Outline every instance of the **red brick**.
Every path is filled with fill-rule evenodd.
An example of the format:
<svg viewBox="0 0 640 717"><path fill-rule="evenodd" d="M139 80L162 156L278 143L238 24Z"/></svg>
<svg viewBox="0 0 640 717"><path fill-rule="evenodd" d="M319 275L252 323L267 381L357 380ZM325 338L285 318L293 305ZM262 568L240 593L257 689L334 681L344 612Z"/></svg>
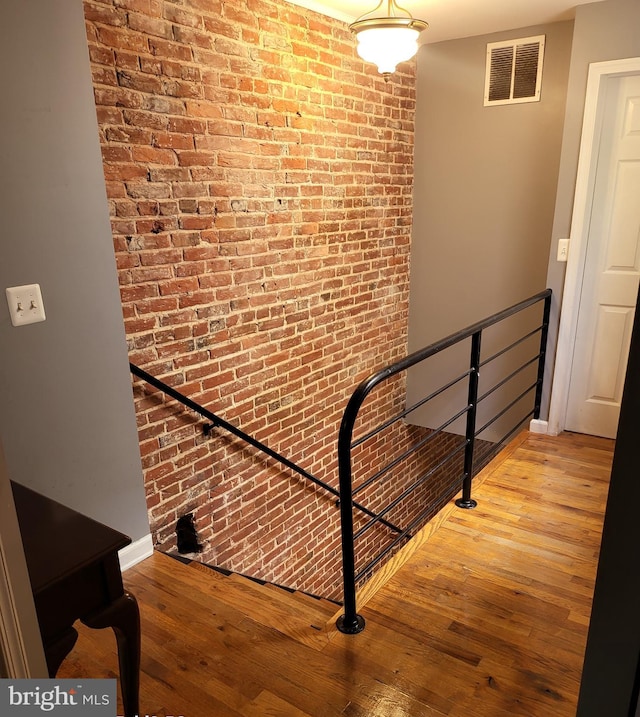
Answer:
<svg viewBox="0 0 640 717"><path fill-rule="evenodd" d="M132 30L141 32L151 36L155 36L167 39L172 38L172 31L171 24L159 18L150 17L142 14L131 12L128 15L128 27Z"/></svg>
<svg viewBox="0 0 640 717"><path fill-rule="evenodd" d="M191 49L187 46L172 42L154 38L149 40L149 49L153 55L162 59L170 59L188 62L192 60L192 54Z"/></svg>
<svg viewBox="0 0 640 717"><path fill-rule="evenodd" d="M156 147L143 147L137 146L132 149L133 161L144 164L155 164L172 165L176 164L176 155L172 150L166 149L160 149Z"/></svg>
<svg viewBox="0 0 640 717"><path fill-rule="evenodd" d="M388 84L358 58L347 25L278 0L240 0L223 8L219 0L115 0L109 2L85 1L87 32L125 324L131 358L185 392L191 392L220 414L336 484L335 442L341 410L358 379L406 352L415 90L412 64L403 65ZM152 528L159 543L173 547L176 516L193 510L205 543L204 558L336 597L338 534L333 499L301 487L301 482L217 431L205 440L198 419L136 383L134 394ZM403 427L361 454L365 469L393 444L401 445L414 434ZM389 405L401 403L402 385L389 388ZM384 414L389 409L383 398L375 398L372 411ZM369 537L362 544L365 552L372 549Z"/></svg>
<svg viewBox="0 0 640 717"><path fill-rule="evenodd" d="M85 2L85 19L90 22L103 24L115 27L121 27L126 25L127 15L125 11L91 2Z"/></svg>

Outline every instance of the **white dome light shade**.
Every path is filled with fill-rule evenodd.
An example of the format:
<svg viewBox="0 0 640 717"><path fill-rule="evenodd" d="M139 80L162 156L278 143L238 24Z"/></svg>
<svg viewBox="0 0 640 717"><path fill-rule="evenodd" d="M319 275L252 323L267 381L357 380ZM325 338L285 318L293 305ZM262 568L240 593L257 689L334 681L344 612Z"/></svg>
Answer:
<svg viewBox="0 0 640 717"><path fill-rule="evenodd" d="M396 0L380 0L377 6L350 25L350 29L356 34L358 41L357 52L364 61L375 63L386 82L399 63L410 59L416 54L418 47L417 41L420 33L429 26L425 21L414 19L408 11L397 5ZM382 8L386 1L386 8Z"/></svg>
<svg viewBox="0 0 640 717"><path fill-rule="evenodd" d="M357 51L359 56L365 61L374 63L381 74L386 75L394 72L398 64L412 58L417 53L419 30L407 27L393 26L389 27L370 28L361 30L357 35L358 42Z"/></svg>

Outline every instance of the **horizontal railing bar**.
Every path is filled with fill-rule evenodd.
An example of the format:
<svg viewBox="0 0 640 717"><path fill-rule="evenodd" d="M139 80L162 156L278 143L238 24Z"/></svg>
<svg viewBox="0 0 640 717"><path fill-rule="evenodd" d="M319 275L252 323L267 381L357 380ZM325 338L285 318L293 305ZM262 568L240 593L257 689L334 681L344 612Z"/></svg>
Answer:
<svg viewBox="0 0 640 717"><path fill-rule="evenodd" d="M504 385L513 378L520 373L529 366L538 361L539 361L540 356L539 354L534 357L522 365L508 376L490 389L485 393L479 397L477 402L478 404L493 393Z"/></svg>
<svg viewBox="0 0 640 717"><path fill-rule="evenodd" d="M488 462L493 459L503 446L508 439L535 413L535 409L532 409L501 438L494 445L483 457L484 459L488 459Z"/></svg>
<svg viewBox="0 0 640 717"><path fill-rule="evenodd" d="M540 326L533 330L529 333L503 349L497 353L489 357L481 362L480 365L481 368L489 363L522 343L533 336L542 331L544 325L540 325Z"/></svg>
<svg viewBox="0 0 640 717"><path fill-rule="evenodd" d="M530 392L537 387L538 383L537 381L528 388L523 392L513 401L509 404L480 429L475 432L474 436L477 437L485 430L506 413L515 405L525 396Z"/></svg>
<svg viewBox="0 0 640 717"><path fill-rule="evenodd" d="M534 413L536 409L532 409L507 433L497 442L497 449L494 451L497 453L502 445L506 442L506 440L522 426Z"/></svg>
<svg viewBox="0 0 640 717"><path fill-rule="evenodd" d="M369 572L405 538L411 538L414 530L425 518L432 509L432 506L428 506L387 546L375 559L371 561L360 570L355 577L356 583ZM459 475L456 480L451 482L443 494L446 495L455 487L460 489L463 476Z"/></svg>
<svg viewBox="0 0 640 717"><path fill-rule="evenodd" d="M464 379L469 377L471 371L467 369L463 374L449 382L431 394L409 407L403 414L407 415L416 410L429 401L435 398Z"/></svg>
<svg viewBox="0 0 640 717"><path fill-rule="evenodd" d="M412 538L409 530L400 534L382 551L371 561L354 576L354 582L357 583L391 552L396 545L404 540Z"/></svg>
<svg viewBox="0 0 640 717"><path fill-rule="evenodd" d="M391 469L435 438L443 433L445 428L469 411L470 406L467 406L439 427L435 429L427 436L388 465L361 484L353 490L353 496L360 492Z"/></svg>
<svg viewBox="0 0 640 717"><path fill-rule="evenodd" d="M416 527L422 522L428 513L432 510L432 506L428 506L404 529L409 533L413 532ZM442 492L442 495L448 495L451 490L456 486L456 493L460 491L462 487L462 483L464 479L464 474L459 474L456 479L449 484L446 490Z"/></svg>
<svg viewBox="0 0 640 717"><path fill-rule="evenodd" d="M354 542L358 539L382 518L403 501L406 497L410 495L421 485L439 469L442 467L466 447L467 441L464 441L461 445L457 447L446 456L435 466L421 476L388 505L384 510L379 512L377 518L370 521L357 531L353 537Z"/></svg>
<svg viewBox="0 0 640 717"><path fill-rule="evenodd" d="M351 444L351 449L355 448L381 432L387 428L419 408L426 403L444 392L469 376L470 372L469 370L463 374L421 400L387 421L374 430L360 438Z"/></svg>
<svg viewBox="0 0 640 717"><path fill-rule="evenodd" d="M531 297L453 334L411 354L403 359L371 375L359 384L350 399L343 415L343 420L347 425L353 423L364 400L373 389L383 381L405 370L479 332L551 296L551 290L547 289Z"/></svg>
<svg viewBox="0 0 640 717"><path fill-rule="evenodd" d="M442 492L442 495L448 495L451 490L455 487L457 491L452 495L454 495L462 489L462 484L464 480L464 473L462 473L453 481L450 482L446 490ZM406 530L413 531L429 512L433 508L429 506L407 526Z"/></svg>
<svg viewBox="0 0 640 717"><path fill-rule="evenodd" d="M339 499L339 491L311 474L307 471L261 442L226 421L186 396L132 363L130 363L130 369L132 373L151 385L160 390L195 412L211 421L214 427L222 428L251 445L310 481L326 490Z"/></svg>
<svg viewBox="0 0 640 717"><path fill-rule="evenodd" d="M378 514L359 503L355 501L353 501L352 505L363 513L381 523L393 531L398 533L402 532L402 529L393 523L388 521L384 519Z"/></svg>
<svg viewBox="0 0 640 717"><path fill-rule="evenodd" d="M374 482L380 478L392 468L414 453L443 432L445 428L469 411L470 406L465 406L462 410L447 421L427 436L419 441L416 445L406 451L389 464L354 489L352 495L356 495Z"/></svg>

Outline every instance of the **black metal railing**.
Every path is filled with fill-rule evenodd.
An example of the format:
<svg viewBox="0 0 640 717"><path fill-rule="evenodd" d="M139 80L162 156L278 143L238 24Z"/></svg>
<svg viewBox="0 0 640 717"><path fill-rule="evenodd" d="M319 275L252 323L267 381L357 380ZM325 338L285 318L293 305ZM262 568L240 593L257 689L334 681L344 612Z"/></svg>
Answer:
<svg viewBox="0 0 640 717"><path fill-rule="evenodd" d="M383 549L378 551L362 566L356 567L356 543L392 514L397 507L427 485L430 478L447 466L457 457L463 458L462 473L456 475L448 488L454 495L462 490L462 495L455 503L462 508L473 508L477 504L470 495L474 471L474 454L478 437L491 429L501 429L500 419L511 420L511 412L520 410L522 400L533 393L533 406L524 416L518 415L506 432L497 439L485 443L484 464L497 453L507 440L531 417L539 418L552 290L548 289L422 349L368 377L360 384L352 395L343 414L338 443L343 572L344 614L336 622L342 632L354 634L364 629L364 619L356 611L356 593L358 584L382 561L399 549L428 518L429 509L418 509L405 527L397 526L398 520L394 520L394 534ZM353 440L354 429L365 400L374 390L438 354L470 339L469 368L408 407ZM422 409L454 387L459 388L467 380L466 404L413 444L369 476L359 476L359 484L354 486L353 452L393 428L413 412ZM393 469L399 467L418 451L444 435L457 435L444 430L464 418L465 426L459 442L433 465L429 464L385 506L372 511L369 519L354 530L354 497L382 480L393 481ZM482 336L484 331L529 308L542 304L542 322L484 360L481 355ZM529 351L529 346L539 333L539 341L534 344L536 353L480 394L480 369L496 363L497 359L520 347L520 351ZM509 395L507 405L499 408L481 427L477 427L479 406L493 408L488 401L501 388L510 384L509 388L528 379L526 369L537 365L535 380L514 398Z"/></svg>
<svg viewBox="0 0 640 717"><path fill-rule="evenodd" d="M338 490L273 449L235 426L172 387L134 364L130 362L130 370L132 374L164 393L199 415L211 422L204 426L204 431L207 435L215 428L225 430L259 451L330 494L337 499L335 504L339 503L340 494ZM387 528L396 533L402 532L400 528L388 520L384 516L380 516L357 501L353 501L352 506L371 519L377 519Z"/></svg>

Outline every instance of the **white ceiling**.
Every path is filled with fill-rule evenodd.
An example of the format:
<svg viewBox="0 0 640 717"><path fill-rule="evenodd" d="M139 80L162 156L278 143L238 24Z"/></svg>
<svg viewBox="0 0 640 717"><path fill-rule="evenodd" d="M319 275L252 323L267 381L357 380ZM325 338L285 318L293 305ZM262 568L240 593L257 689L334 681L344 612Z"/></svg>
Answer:
<svg viewBox="0 0 640 717"><path fill-rule="evenodd" d="M414 17L429 22L429 28L421 34L421 42L431 43L451 39L485 34L545 23L573 19L576 5L589 3L594 0L399 0L399 5L410 12ZM361 15L374 9L378 0L288 0L292 3L349 23ZM383 8L387 6L387 0L383 1Z"/></svg>

